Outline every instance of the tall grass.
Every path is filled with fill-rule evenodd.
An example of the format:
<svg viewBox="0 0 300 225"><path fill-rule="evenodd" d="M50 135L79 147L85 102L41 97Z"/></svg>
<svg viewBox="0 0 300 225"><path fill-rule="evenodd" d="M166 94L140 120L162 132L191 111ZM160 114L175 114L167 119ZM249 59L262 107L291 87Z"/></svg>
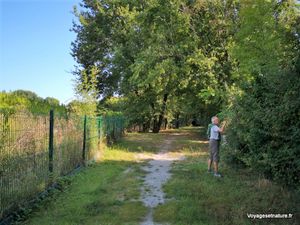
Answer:
<svg viewBox="0 0 300 225"><path fill-rule="evenodd" d="M87 117L85 153L86 161L83 161L83 142L84 118L79 116L64 116L54 115L54 122L53 136L54 144L53 173L49 174L49 117L37 115L19 113L17 114L0 114L0 196L0 218L4 216L8 213L47 188L48 185L60 176L68 174L75 168L87 162L95 161L100 158L103 142L107 139L114 139L120 137L123 132L123 127L119 120L123 118L113 117Z"/></svg>

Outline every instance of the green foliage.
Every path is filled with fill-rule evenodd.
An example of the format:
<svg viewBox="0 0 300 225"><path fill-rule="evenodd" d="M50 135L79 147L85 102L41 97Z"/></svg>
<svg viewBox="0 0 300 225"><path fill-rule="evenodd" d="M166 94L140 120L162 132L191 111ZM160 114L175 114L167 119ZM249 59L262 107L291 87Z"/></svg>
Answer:
<svg viewBox="0 0 300 225"><path fill-rule="evenodd" d="M98 104L98 111L101 112L125 112L123 111L127 108L125 106L126 98L119 96L120 97L113 96L112 97L106 98L101 101L100 100L100 104Z"/></svg>
<svg viewBox="0 0 300 225"><path fill-rule="evenodd" d="M210 117L222 111L219 115L229 122L228 138L229 146L226 157L232 161L244 164L289 185L298 183L299 165L297 148L299 127L298 120L299 105L294 100L298 98L299 56L300 19L299 12L294 0L279 1L273 0L244 0L212 1L206 0L188 1L171 0L167 1L157 0L145 1L125 0L83 0L82 11L74 10L80 22L72 27L78 38L73 44L72 54L79 65L74 73L77 78L78 92L87 92L103 100L98 109L104 111L115 110L124 112L130 124L142 126L144 131L158 132L164 121L190 121L195 117L203 124L207 124ZM286 133L291 134L293 140L286 140ZM114 104L112 96L121 96ZM290 172L285 177L285 171Z"/></svg>
<svg viewBox="0 0 300 225"><path fill-rule="evenodd" d="M152 125L154 132L158 132L164 119L171 120L175 117L188 111L185 106L196 105L200 107L190 107L189 116L193 117L199 115L199 110L214 105L224 102L223 93L233 82L231 75L232 62L228 54L228 50L231 36L230 23L234 16L235 2L229 0L227 5L220 1L163 1L159 0L149 1L118 1L114 0L94 1L83 0L83 11L74 10L79 20L79 24L74 24L73 31L77 34L77 38L73 45L72 53L79 66L74 73L77 78L79 92L88 92L100 97L110 97L117 94L124 96L126 104L126 112L133 124L142 124L148 127ZM178 104L184 103L183 94L191 98L183 106Z"/></svg>
<svg viewBox="0 0 300 225"><path fill-rule="evenodd" d="M228 134L228 139L230 144L230 148L228 154L235 157L246 165L254 168L269 177L279 181L287 185L298 184L300 180L299 174L300 168L299 160L300 128L299 118L300 112L299 96L300 81L299 72L282 73L272 81L263 77L257 77L251 89L246 90L247 94L238 99L233 109L233 116ZM235 152L229 152L236 149L239 150Z"/></svg>
<svg viewBox="0 0 300 225"><path fill-rule="evenodd" d="M282 51L281 38L280 30L275 28L277 22L274 17L275 9L278 3L274 1L267 1L255 0L253 1L245 0L240 2L239 19L240 27L234 38L235 41L232 48L233 54L240 61L239 70L246 73L252 72L257 74L272 70L275 71L278 69Z"/></svg>
<svg viewBox="0 0 300 225"><path fill-rule="evenodd" d="M242 164L254 169L268 177L289 186L294 186L300 183L300 175L299 150L300 138L299 134L300 128L299 118L300 112L299 96L300 80L299 60L300 46L299 38L300 31L299 26L296 22L300 18L299 13L291 2L279 3L272 1L244 1L241 6L240 29L236 36L234 51L241 65L241 70L248 74L251 78L249 82L245 82L241 85L242 91L235 99L228 113L230 124L227 137L229 145L224 151L227 161L237 164ZM273 14L278 15L275 19Z"/></svg>
<svg viewBox="0 0 300 225"><path fill-rule="evenodd" d="M57 99L48 97L44 99L38 96L34 93L30 91L17 90L12 92L0 92L0 112L8 113L9 114L17 112L22 112L34 114L49 114L50 109L54 109L58 114L65 115L66 113L66 109L64 105L61 105Z"/></svg>
<svg viewBox="0 0 300 225"><path fill-rule="evenodd" d="M76 100L74 100L67 105L68 112L72 114L84 116L82 115L88 115L92 116L96 115L97 105L97 103L96 102L86 101Z"/></svg>

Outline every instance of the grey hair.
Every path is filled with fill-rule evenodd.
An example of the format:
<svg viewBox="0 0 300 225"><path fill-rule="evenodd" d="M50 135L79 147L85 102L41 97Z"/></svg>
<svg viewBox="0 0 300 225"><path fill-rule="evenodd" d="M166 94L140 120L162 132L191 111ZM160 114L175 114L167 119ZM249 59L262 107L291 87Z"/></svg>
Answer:
<svg viewBox="0 0 300 225"><path fill-rule="evenodd" d="M217 116L214 116L211 118L211 122L214 123L214 120L218 118Z"/></svg>

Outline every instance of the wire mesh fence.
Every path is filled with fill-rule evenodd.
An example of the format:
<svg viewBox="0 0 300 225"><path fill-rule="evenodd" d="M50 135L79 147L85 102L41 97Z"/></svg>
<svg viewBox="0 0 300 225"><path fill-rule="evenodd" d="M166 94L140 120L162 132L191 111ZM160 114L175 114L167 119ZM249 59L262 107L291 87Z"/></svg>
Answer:
<svg viewBox="0 0 300 225"><path fill-rule="evenodd" d="M122 135L124 128L124 119L120 116L83 117L75 116L64 117L53 114L53 116L37 116L25 114L14 114L12 115L0 113L0 219L6 215L14 208L32 198L47 188L58 177L69 173L77 167L100 158L102 146L105 140L109 141L118 139Z"/></svg>

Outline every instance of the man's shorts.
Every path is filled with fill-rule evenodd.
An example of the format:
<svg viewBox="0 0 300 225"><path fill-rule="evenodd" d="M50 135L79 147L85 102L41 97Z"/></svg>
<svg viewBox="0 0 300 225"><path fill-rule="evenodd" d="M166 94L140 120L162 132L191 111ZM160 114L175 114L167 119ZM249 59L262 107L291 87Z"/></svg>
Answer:
<svg viewBox="0 0 300 225"><path fill-rule="evenodd" d="M218 140L210 139L209 144L210 155L209 156L210 160L215 161L213 162L218 162L219 160L219 151L220 141Z"/></svg>

